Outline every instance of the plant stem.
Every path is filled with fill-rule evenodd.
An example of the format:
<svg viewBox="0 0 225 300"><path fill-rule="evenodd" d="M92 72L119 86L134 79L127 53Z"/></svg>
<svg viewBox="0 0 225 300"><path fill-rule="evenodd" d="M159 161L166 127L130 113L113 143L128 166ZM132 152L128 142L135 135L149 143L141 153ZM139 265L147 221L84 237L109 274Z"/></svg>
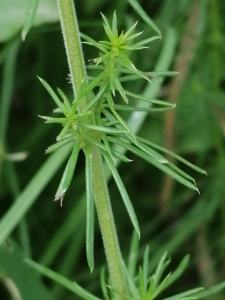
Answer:
<svg viewBox="0 0 225 300"><path fill-rule="evenodd" d="M113 286L119 291L123 293L125 292L125 280L123 274L122 260L119 246L112 211L102 161L101 154L96 146L92 146L93 166L93 178L94 192L97 211L104 245L111 278ZM74 94L79 88L82 82L84 88L87 84L85 66L82 51L74 5L72 0L57 0L64 40L70 71ZM79 110L82 111L89 101L88 97L84 97L79 104ZM124 298L117 295L117 300L121 300Z"/></svg>

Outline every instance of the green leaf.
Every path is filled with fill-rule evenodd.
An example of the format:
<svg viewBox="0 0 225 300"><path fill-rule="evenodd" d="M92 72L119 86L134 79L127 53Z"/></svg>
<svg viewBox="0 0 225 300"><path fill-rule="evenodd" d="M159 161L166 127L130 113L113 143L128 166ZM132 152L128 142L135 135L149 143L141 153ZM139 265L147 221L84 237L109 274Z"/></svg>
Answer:
<svg viewBox="0 0 225 300"><path fill-rule="evenodd" d="M145 252L144 251L143 267L143 282L145 294L147 293L147 288L148 278L149 262L149 248L147 245Z"/></svg>
<svg viewBox="0 0 225 300"><path fill-rule="evenodd" d="M83 111L83 113L87 112L88 111L96 104L98 100L102 98L107 89L108 85L108 82L104 87L100 89L99 93L95 96L93 100L92 99L88 105L87 105Z"/></svg>
<svg viewBox="0 0 225 300"><path fill-rule="evenodd" d="M131 136L134 141L136 141L136 138L132 131L130 129L127 125L126 123L119 114L115 111L113 102L112 98L110 94L107 94L107 100L109 104L110 109L115 117L128 132ZM114 121L115 121L114 117L105 109L102 110L102 111L109 120Z"/></svg>
<svg viewBox="0 0 225 300"><path fill-rule="evenodd" d="M162 108L150 108L134 106L128 106L115 104L114 107L115 109L123 111L135 111L152 112L161 112L166 111L174 107L169 106ZM106 104L105 104L102 106L107 108L110 106Z"/></svg>
<svg viewBox="0 0 225 300"><path fill-rule="evenodd" d="M149 141L145 139L138 137L136 138L141 141L141 142L154 148L165 153L167 153L178 160L179 161L180 161L196 171L203 174L207 175L206 171L194 165L188 161L176 154L170 151L163 147Z"/></svg>
<svg viewBox="0 0 225 300"><path fill-rule="evenodd" d="M79 92L77 96L73 102L74 104L74 102L78 103L81 98L82 98L95 88L105 76L106 75L105 72L103 72L98 76L84 89L80 92Z"/></svg>
<svg viewBox="0 0 225 300"><path fill-rule="evenodd" d="M71 291L83 299L88 300L102 300L88 292L76 283L73 281L71 281L59 274L31 260L25 260L30 266L40 273L58 283L64 287Z"/></svg>
<svg viewBox="0 0 225 300"><path fill-rule="evenodd" d="M160 39L160 37L158 36L153 36L153 37L143 40L137 43L132 45L132 48L140 47L144 45L149 43L158 39Z"/></svg>
<svg viewBox="0 0 225 300"><path fill-rule="evenodd" d="M112 148L112 152L115 157L116 157L120 160L127 163L128 162L129 162L133 161L129 159L124 155L117 151L113 149Z"/></svg>
<svg viewBox="0 0 225 300"><path fill-rule="evenodd" d="M167 287L177 280L183 273L185 269L186 269L189 262L189 257L190 259L189 255L186 255L182 260L175 271L172 273L165 287L165 288Z"/></svg>
<svg viewBox="0 0 225 300"><path fill-rule="evenodd" d="M110 88L112 92L112 93L115 97L115 79L117 79L116 75L115 77L115 72L114 65L113 61L109 61L109 66L110 82Z"/></svg>
<svg viewBox="0 0 225 300"><path fill-rule="evenodd" d="M112 31L114 35L114 37L117 29L117 23L116 10L113 15L112 26Z"/></svg>
<svg viewBox="0 0 225 300"><path fill-rule="evenodd" d="M198 192L199 192L196 186L178 174L169 168L165 165L160 163L154 159L150 156L147 155L140 150L128 143L123 141L120 139L112 137L109 136L108 139L112 142L117 143L122 146L128 150L129 150L140 157L144 159L159 169L173 178L182 184L189 188Z"/></svg>
<svg viewBox="0 0 225 300"><path fill-rule="evenodd" d="M86 252L88 264L92 274L94 267L94 203L93 182L93 174L92 157L91 148L90 144L86 143L85 148L85 167L86 189L87 198L86 213Z"/></svg>
<svg viewBox="0 0 225 300"><path fill-rule="evenodd" d="M40 0L29 0L29 4L23 28L21 33L22 41L25 41L26 35L27 35L29 31L32 26L34 19L37 8L39 1Z"/></svg>
<svg viewBox="0 0 225 300"><path fill-rule="evenodd" d="M116 293L120 295L124 298L128 300L136 300L138 299L129 296L124 293L121 292L113 287L107 285L108 288Z"/></svg>
<svg viewBox="0 0 225 300"><path fill-rule="evenodd" d="M68 121L68 119L66 118L53 118L51 117L38 115L38 117L42 118L43 119L47 121L44 123L67 123Z"/></svg>
<svg viewBox="0 0 225 300"><path fill-rule="evenodd" d="M37 198L49 182L61 165L71 150L71 145L66 145L52 154L40 168L32 178L25 188L20 194L5 214L1 219L0 224L0 246L4 241L10 234L15 228L22 219Z"/></svg>
<svg viewBox="0 0 225 300"><path fill-rule="evenodd" d="M124 203L127 210L129 216L134 227L134 228L139 236L140 238L140 230L137 218L131 202L130 199L118 172L113 163L108 155L103 153L103 155L111 171L115 181L119 190Z"/></svg>
<svg viewBox="0 0 225 300"><path fill-rule="evenodd" d="M175 107L175 105L171 103L168 102L155 99L150 99L141 95L135 94L125 90L125 92L127 95L132 97L135 98L148 102L161 105L169 106L173 108Z"/></svg>
<svg viewBox="0 0 225 300"><path fill-rule="evenodd" d="M110 145L106 135L103 131L101 134L101 136L103 141L109 155L115 165L116 165L116 162L112 153ZM103 126L103 123L99 114L97 116L96 114L96 119L97 123L99 126Z"/></svg>
<svg viewBox="0 0 225 300"><path fill-rule="evenodd" d="M220 291L225 289L225 281L222 282L206 290L200 292L195 295L196 297L196 299L205 299L207 296L207 298L214 294L219 292Z"/></svg>
<svg viewBox="0 0 225 300"><path fill-rule="evenodd" d="M88 36L82 33L80 33L81 38L82 38L88 42L82 42L84 43L88 45L89 45L93 46L97 48L104 53L105 53L109 52L106 50L104 45L102 45L94 40Z"/></svg>
<svg viewBox="0 0 225 300"><path fill-rule="evenodd" d="M161 293L164 289L170 277L170 272L163 280L156 288L153 293L152 297L153 299Z"/></svg>
<svg viewBox="0 0 225 300"><path fill-rule="evenodd" d="M56 104L59 108L60 109L64 112L64 107L60 100L56 94L47 82L43 79L37 76L39 80L40 80L42 84L48 92L52 98L54 100Z"/></svg>
<svg viewBox="0 0 225 300"><path fill-rule="evenodd" d="M143 277L143 273L141 267L139 267L139 284L140 288L139 286L140 291L141 299L144 299L146 293L144 283Z"/></svg>
<svg viewBox="0 0 225 300"><path fill-rule="evenodd" d="M128 105L128 99L124 90L118 78L116 77L114 78L116 86L121 96Z"/></svg>
<svg viewBox="0 0 225 300"><path fill-rule="evenodd" d="M58 88L57 87L58 92L63 100L65 105L68 112L69 113L71 109L71 104L69 100L62 90Z"/></svg>
<svg viewBox="0 0 225 300"><path fill-rule="evenodd" d="M134 230L132 237L130 248L128 259L128 271L131 277L133 278L135 274L136 264L137 264L138 254L139 242L137 233Z"/></svg>
<svg viewBox="0 0 225 300"><path fill-rule="evenodd" d="M134 31L136 27L138 22L135 23L135 24L131 26L129 30L127 31L126 32L123 37L123 39L127 39L125 38L129 37L130 34Z"/></svg>
<svg viewBox="0 0 225 300"><path fill-rule="evenodd" d="M106 152L107 152L107 150L104 144L103 144L87 135L86 133L84 136L86 140L90 142L94 145L95 145L100 149Z"/></svg>
<svg viewBox="0 0 225 300"><path fill-rule="evenodd" d="M72 135L71 137L63 139L63 140L50 146L46 149L45 154L48 154L53 152L59 148L65 145L74 141L75 139Z"/></svg>
<svg viewBox="0 0 225 300"><path fill-rule="evenodd" d="M111 36L114 35L112 33L112 29L111 28L108 20L105 16L105 15L100 12L104 21L105 25L105 26L108 30L109 31Z"/></svg>
<svg viewBox="0 0 225 300"><path fill-rule="evenodd" d="M65 194L71 183L74 173L80 148L80 144L78 142L74 142L73 149L70 157L68 161L58 188L55 197L55 201L60 200L62 207L62 202Z"/></svg>
<svg viewBox="0 0 225 300"><path fill-rule="evenodd" d="M186 300L187 297L192 295L195 296L195 294L196 294L204 289L205 288L201 287L199 288L191 289L191 290L177 294L173 296L167 298L161 299L164 300L177 300L183 298L185 298Z"/></svg>
<svg viewBox="0 0 225 300"><path fill-rule="evenodd" d="M128 282L128 286L131 292L135 299L136 300L141 300L139 293L139 291L136 287L126 267L124 263L124 268L126 277Z"/></svg>
<svg viewBox="0 0 225 300"><path fill-rule="evenodd" d="M142 8L139 3L135 0L127 0L137 13L146 23L147 24L156 32L158 33L159 37L161 37L161 32L160 30L154 23Z"/></svg>
<svg viewBox="0 0 225 300"><path fill-rule="evenodd" d="M109 127L104 127L88 124L79 124L79 127L93 130L101 131L112 134L125 133L127 133L127 131L123 130L121 130Z"/></svg>
<svg viewBox="0 0 225 300"><path fill-rule="evenodd" d="M170 262L170 260L168 260L166 261L168 255L167 251L161 258L158 264L156 271L154 275L155 279L154 283L154 287L153 289L155 290L159 284L160 281L164 271L166 267Z"/></svg>
<svg viewBox="0 0 225 300"><path fill-rule="evenodd" d="M106 286L105 274L105 270L104 266L101 270L100 280L102 292L103 292L103 297L104 295L105 300L110 300Z"/></svg>

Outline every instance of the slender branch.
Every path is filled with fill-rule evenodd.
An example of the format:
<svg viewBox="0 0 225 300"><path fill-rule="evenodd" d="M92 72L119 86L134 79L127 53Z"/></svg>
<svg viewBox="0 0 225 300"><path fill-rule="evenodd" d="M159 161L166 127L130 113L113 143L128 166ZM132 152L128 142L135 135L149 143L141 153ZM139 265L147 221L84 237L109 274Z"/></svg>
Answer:
<svg viewBox="0 0 225 300"><path fill-rule="evenodd" d="M104 245L111 278L113 286L120 292L124 293L125 289L125 280L123 274L122 260L115 227L106 181L100 152L96 146L92 146L93 166L93 180L95 199ZM75 12L75 8L72 0L57 0L61 24L64 40L73 88L75 94L81 85L82 83L84 88L87 84L85 67L80 39L78 26ZM88 97L84 97L79 104L79 111L83 111L89 100ZM124 298L118 295L117 299L121 300Z"/></svg>

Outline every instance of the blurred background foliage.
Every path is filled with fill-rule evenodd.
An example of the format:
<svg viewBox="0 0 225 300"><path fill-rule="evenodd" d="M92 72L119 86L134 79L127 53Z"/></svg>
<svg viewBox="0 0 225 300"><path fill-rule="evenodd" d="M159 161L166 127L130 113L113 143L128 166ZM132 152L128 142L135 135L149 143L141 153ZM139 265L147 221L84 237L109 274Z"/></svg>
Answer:
<svg viewBox="0 0 225 300"><path fill-rule="evenodd" d="M185 289L200 286L209 287L225 279L225 188L225 158L224 143L225 121L225 71L223 59L225 54L225 2L217 0L157 0L146 1L142 0L138 1L162 32L162 39L151 44L150 48L132 54L132 59L139 70L148 71L169 69L181 73L173 78L167 78L161 85L154 79L149 91L154 97L178 104L175 109L166 113L155 113L144 116L139 135L172 150L207 171L208 176L199 175L177 163L183 169L195 177L201 195L182 186L137 157L128 154L134 163L120 165L119 170L129 193L138 217L141 229L140 260L147 243L150 248L150 264L153 269L164 252L168 251L172 258L171 269L175 267L185 254L190 253L192 262L187 271L171 291L177 293ZM12 1L0 0L0 149L0 182L1 220L5 218L16 200L20 203L12 210L11 219L12 225L0 222L0 235L5 234L5 240L0 250L0 299L75 299L72 293L47 280L41 281L39 276L22 261L24 257L30 258L77 282L100 297L99 274L101 267L105 265L105 257L99 227L96 220L95 249L96 268L91 276L87 266L85 254L84 156L80 155L73 181L61 208L53 199L64 166L63 162L68 153L63 153L42 169L47 160L43 150L53 143L58 132L56 126L46 126L37 118L37 114L48 115L53 111L52 103L35 75L42 77L54 88L59 87L72 99L72 89L68 79L68 69L55 0L40 1L34 25L25 42L21 41L20 34L28 4L28 0ZM125 0L84 0L75 2L81 31L97 40L103 40L105 36L102 26L101 11L110 19L116 9L120 29L124 29L138 20L138 31L143 31L146 38L155 34ZM132 233L131 225L114 182L110 180L109 187L121 249L126 260ZM127 85L127 89L142 94L147 88L145 82L139 80ZM98 56L97 49L84 45L85 62ZM9 154L16 153L25 157L24 150L30 154L24 161L11 162ZM212 298L221 300L225 298L222 292ZM10 228L7 232L3 233L3 228Z"/></svg>

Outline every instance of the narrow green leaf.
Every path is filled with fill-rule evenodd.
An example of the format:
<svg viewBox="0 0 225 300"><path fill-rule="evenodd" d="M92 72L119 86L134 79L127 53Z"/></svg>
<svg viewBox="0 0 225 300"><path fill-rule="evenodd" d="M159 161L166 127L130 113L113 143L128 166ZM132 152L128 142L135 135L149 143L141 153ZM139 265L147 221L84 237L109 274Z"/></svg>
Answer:
<svg viewBox="0 0 225 300"><path fill-rule="evenodd" d="M103 13L100 12L105 24L105 25L109 31L112 36L112 29L111 28L108 20Z"/></svg>
<svg viewBox="0 0 225 300"><path fill-rule="evenodd" d="M207 298L214 294L219 292L220 291L225 289L225 281L222 282L204 291L200 292L195 295L196 297L196 299L205 299L207 296Z"/></svg>
<svg viewBox="0 0 225 300"><path fill-rule="evenodd" d="M150 72L146 73L147 75L152 76L173 76L179 74L179 72L171 71L156 71L154 72Z"/></svg>
<svg viewBox="0 0 225 300"><path fill-rule="evenodd" d="M135 24L131 26L129 30L127 31L126 32L123 37L125 40L128 36L129 37L130 34L134 31L136 27L138 22L135 23Z"/></svg>
<svg viewBox="0 0 225 300"><path fill-rule="evenodd" d="M126 37L126 41L130 41L130 40L134 39L142 34L144 32L139 32L135 34L131 36L130 35L127 39Z"/></svg>
<svg viewBox="0 0 225 300"><path fill-rule="evenodd" d="M119 56L123 62L125 66L126 66L130 69L134 71L138 71L137 70L135 66L132 61L128 58L128 56L124 54L124 53L120 51L119 54Z"/></svg>
<svg viewBox="0 0 225 300"><path fill-rule="evenodd" d="M121 292L113 287L112 287L108 285L107 286L108 288L113 291L119 295L120 295L126 299L129 300L137 300L137 298L134 298L129 296L124 293Z"/></svg>
<svg viewBox="0 0 225 300"><path fill-rule="evenodd" d="M81 98L82 98L95 88L105 76L106 75L105 72L103 72L93 80L86 88L79 92L77 96L73 102L73 103L76 102L78 103Z"/></svg>
<svg viewBox="0 0 225 300"><path fill-rule="evenodd" d="M113 102L112 98L110 94L107 94L107 100L109 104L110 109L115 117L128 132L131 136L134 141L136 141L136 137L127 125L126 123L119 114L115 111ZM103 108L102 112L103 112L108 119L112 121L115 121L114 117L105 109Z"/></svg>
<svg viewBox="0 0 225 300"><path fill-rule="evenodd" d="M38 117L42 118L43 119L47 121L44 123L67 123L68 121L68 119L66 118L53 118L51 117L38 115Z"/></svg>
<svg viewBox="0 0 225 300"><path fill-rule="evenodd" d="M108 82L99 92L94 98L94 99L90 101L90 102L85 108L83 111L83 113L84 113L90 110L98 101L98 100L102 98L108 87Z"/></svg>
<svg viewBox="0 0 225 300"><path fill-rule="evenodd" d="M55 272L50 269L47 268L42 265L35 262L31 260L25 260L30 266L40 273L58 283L64 287L71 291L83 299L88 300L102 300L88 292L76 283L69 280L58 273Z"/></svg>
<svg viewBox="0 0 225 300"><path fill-rule="evenodd" d="M86 140L87 140L93 144L94 145L95 145L100 149L106 152L107 152L107 150L104 144L103 144L92 138L86 134L84 136Z"/></svg>
<svg viewBox="0 0 225 300"><path fill-rule="evenodd" d="M130 249L130 250L128 258L128 271L132 279L135 275L135 271L137 262L138 254L139 242L137 233L134 230L133 233L131 242Z"/></svg>
<svg viewBox="0 0 225 300"><path fill-rule="evenodd" d="M57 141L58 142L59 142L63 139L70 127L70 123L68 123L70 122L66 123L62 130L59 134L56 139Z"/></svg>
<svg viewBox="0 0 225 300"><path fill-rule="evenodd" d="M175 107L175 105L171 103L168 102L155 99L150 99L146 97L144 97L141 95L135 94L125 90L125 93L130 96L134 98L136 98L144 101L153 103L162 105L169 106L173 108Z"/></svg>
<svg viewBox="0 0 225 300"><path fill-rule="evenodd" d="M82 38L88 42L82 42L89 45L91 45L98 48L98 49L104 53L107 53L108 52L103 45L102 45L94 40L88 36L82 33L80 33L81 38Z"/></svg>
<svg viewBox="0 0 225 300"><path fill-rule="evenodd" d="M137 75L145 79L146 80L151 83L151 79L150 81L149 77L146 76L145 73L142 72L136 69L136 68L133 64L133 67L130 66L130 64L128 64L125 60L119 59L116 61L124 67L130 70L131 72L132 70L132 73ZM123 53L122 55L124 55ZM120 53L121 55L121 52Z"/></svg>
<svg viewBox="0 0 225 300"><path fill-rule="evenodd" d="M100 279L101 288L103 293L103 295L105 299L106 300L110 300L106 286L105 274L105 270L104 266L101 270Z"/></svg>
<svg viewBox="0 0 225 300"><path fill-rule="evenodd" d="M55 197L55 201L60 200L62 207L62 202L65 194L71 183L74 173L80 148L80 146L78 142L74 142L74 144L72 152L70 157L68 161L58 188Z"/></svg>
<svg viewBox="0 0 225 300"><path fill-rule="evenodd" d="M121 96L124 100L127 105L128 103L128 99L126 95L125 91L122 86L118 78L116 77L115 76L114 80L117 88Z"/></svg>
<svg viewBox="0 0 225 300"><path fill-rule="evenodd" d="M127 210L129 216L134 227L134 228L139 236L140 238L140 230L137 218L131 202L130 199L118 172L113 163L108 155L103 153L103 155L111 171L115 181L119 190L124 203Z"/></svg>
<svg viewBox="0 0 225 300"><path fill-rule="evenodd" d="M143 282L145 294L147 294L147 290L148 278L149 262L149 248L147 245L145 252L144 251L143 267Z"/></svg>
<svg viewBox="0 0 225 300"><path fill-rule="evenodd" d="M167 165L176 172L188 180L191 181L196 185L195 179L183 171L174 164L170 162L169 161Z"/></svg>
<svg viewBox="0 0 225 300"><path fill-rule="evenodd" d="M144 299L146 293L144 283L143 277L143 273L141 267L139 267L139 284L140 288L139 286L140 291L141 299Z"/></svg>
<svg viewBox="0 0 225 300"><path fill-rule="evenodd" d="M190 259L189 255L186 255L182 260L175 271L172 273L165 287L165 288L167 287L177 280L183 273L185 269L186 269L189 262L189 257Z"/></svg>
<svg viewBox="0 0 225 300"><path fill-rule="evenodd" d="M149 299L153 299L152 294L153 296L153 291L155 282L155 278L154 275L152 276L151 277L148 291L147 292L147 297L145 298Z"/></svg>
<svg viewBox="0 0 225 300"><path fill-rule="evenodd" d="M153 293L152 297L153 299L159 295L164 289L166 285L166 284L168 281L170 277L170 272L163 280L156 288Z"/></svg>
<svg viewBox="0 0 225 300"><path fill-rule="evenodd" d="M94 267L94 203L93 182L93 174L92 157L91 148L90 144L86 143L85 148L85 167L86 189L87 198L86 211L86 252L88 264L92 274Z"/></svg>
<svg viewBox="0 0 225 300"><path fill-rule="evenodd" d="M154 275L155 275L154 290L156 289L159 284L160 281L164 271L166 267L170 262L170 260L167 260L166 262L167 256L168 258L168 254L166 251L163 256L161 258L158 264L156 271Z"/></svg>
<svg viewBox="0 0 225 300"><path fill-rule="evenodd" d="M59 148L69 143L70 143L75 140L75 137L71 136L71 137L63 139L63 140L50 146L46 149L45 154L48 154L53 152Z"/></svg>
<svg viewBox="0 0 225 300"><path fill-rule="evenodd" d="M117 151L113 149L112 148L112 152L115 157L116 157L120 160L127 163L128 162L129 162L133 161L129 159L124 155Z"/></svg>
<svg viewBox="0 0 225 300"><path fill-rule="evenodd" d="M138 137L136 138L141 141L141 142L154 148L165 153L167 153L178 160L185 164L196 171L203 174L207 175L206 171L194 165L188 161L176 154L170 151L163 147L149 141L145 139Z"/></svg>
<svg viewBox="0 0 225 300"><path fill-rule="evenodd" d="M109 60L110 57L112 53L111 51L109 52L108 52L105 54L95 59L94 60L94 61L96 64L97 65L101 63L102 62Z"/></svg>
<svg viewBox="0 0 225 300"><path fill-rule="evenodd" d="M175 300L188 297L189 296L194 295L198 293L204 289L205 288L201 287L199 288L191 289L191 290L177 294L167 298L161 299L164 300Z"/></svg>
<svg viewBox="0 0 225 300"><path fill-rule="evenodd" d="M109 65L110 81L110 87L113 95L115 96L115 80L117 77L115 76L115 72L114 65L113 61L109 61Z"/></svg>
<svg viewBox="0 0 225 300"><path fill-rule="evenodd" d="M103 141L108 153L114 164L115 166L116 164L116 162L112 153L110 145L106 135L103 131L101 134L102 138ZM102 127L103 125L103 123L99 114L97 114L96 117L97 125L98 125Z"/></svg>
<svg viewBox="0 0 225 300"><path fill-rule="evenodd" d="M58 92L59 93L61 97L64 102L65 105L68 112L69 113L71 109L71 104L69 100L65 94L61 89L57 88Z"/></svg>
<svg viewBox="0 0 225 300"><path fill-rule="evenodd" d="M40 80L42 84L48 92L52 98L55 102L56 104L63 113L64 111L64 107L62 103L56 94L47 82L43 79L37 76L39 80Z"/></svg>
<svg viewBox="0 0 225 300"><path fill-rule="evenodd" d="M112 31L114 35L114 37L117 29L117 22L116 11L114 11L112 23Z"/></svg>
<svg viewBox="0 0 225 300"><path fill-rule="evenodd" d="M28 10L27 11L23 28L21 34L22 41L25 41L26 35L27 35L29 31L32 26L34 19L36 11L38 6L39 0L29 0Z"/></svg>
<svg viewBox="0 0 225 300"><path fill-rule="evenodd" d="M128 133L127 132L126 130L121 130L109 127L104 127L88 124L79 124L79 127L88 129L100 131L112 134L124 133Z"/></svg>
<svg viewBox="0 0 225 300"><path fill-rule="evenodd" d="M129 150L140 157L147 161L159 169L173 178L182 184L189 188L198 192L199 192L196 186L178 174L169 168L165 165L160 163L154 159L150 156L148 156L140 150L128 143L123 141L120 139L109 136L108 139L112 142L117 143L122 146L128 150Z"/></svg>
<svg viewBox="0 0 225 300"><path fill-rule="evenodd" d="M152 112L161 112L166 111L173 108L174 107L169 106L162 108L151 108L132 106L128 106L115 104L114 107L115 109L123 111L135 111ZM102 106L107 108L110 107L106 104L105 104Z"/></svg>
<svg viewBox="0 0 225 300"><path fill-rule="evenodd" d="M158 36L153 36L153 37L143 40L137 43L132 45L132 47L137 48L135 47L140 47L149 43L158 39L160 39L160 37Z"/></svg>
<svg viewBox="0 0 225 300"><path fill-rule="evenodd" d="M124 268L126 277L128 282L128 286L132 294L132 295L135 299L136 300L141 300L139 293L139 291L136 287L133 281L133 280L130 275L124 263Z"/></svg>
<svg viewBox="0 0 225 300"><path fill-rule="evenodd" d="M161 32L160 30L150 18L142 8L139 3L135 0L127 0L137 13L146 23L147 24L156 32L158 33L159 37L161 37Z"/></svg>

